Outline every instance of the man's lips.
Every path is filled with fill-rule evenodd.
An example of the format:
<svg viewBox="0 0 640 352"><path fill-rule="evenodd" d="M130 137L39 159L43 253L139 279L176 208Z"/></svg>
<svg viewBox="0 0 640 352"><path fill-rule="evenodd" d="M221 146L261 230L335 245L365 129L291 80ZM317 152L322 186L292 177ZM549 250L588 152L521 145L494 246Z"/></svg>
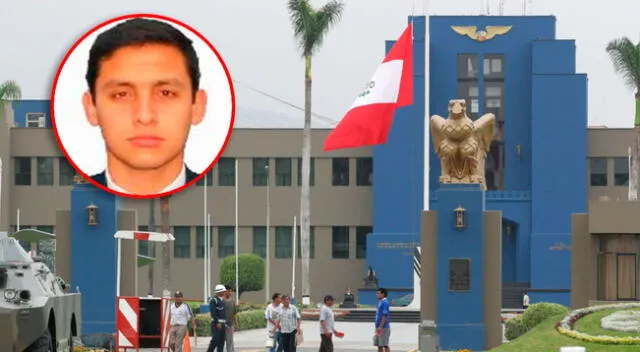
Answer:
<svg viewBox="0 0 640 352"><path fill-rule="evenodd" d="M160 145L164 140L164 139L158 136L152 135L139 135L141 136L137 136L129 138L129 141L136 146L141 147L156 147Z"/></svg>

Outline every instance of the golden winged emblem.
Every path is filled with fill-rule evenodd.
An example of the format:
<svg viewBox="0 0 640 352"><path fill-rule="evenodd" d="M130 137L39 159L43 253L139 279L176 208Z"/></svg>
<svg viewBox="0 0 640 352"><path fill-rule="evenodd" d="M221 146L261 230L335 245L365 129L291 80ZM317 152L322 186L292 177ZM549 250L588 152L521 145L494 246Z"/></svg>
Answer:
<svg viewBox="0 0 640 352"><path fill-rule="evenodd" d="M452 30L461 35L465 35L472 39L479 42L483 42L494 38L499 35L503 35L507 33L511 30L513 26L486 26L484 30L478 30L478 26L451 26Z"/></svg>

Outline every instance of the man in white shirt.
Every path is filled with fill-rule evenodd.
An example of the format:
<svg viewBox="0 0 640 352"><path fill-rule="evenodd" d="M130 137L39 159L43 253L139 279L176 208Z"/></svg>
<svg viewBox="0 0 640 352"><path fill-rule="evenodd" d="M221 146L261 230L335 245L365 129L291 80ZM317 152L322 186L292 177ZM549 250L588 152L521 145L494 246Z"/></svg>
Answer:
<svg viewBox="0 0 640 352"><path fill-rule="evenodd" d="M332 334L341 335L341 333L335 329L334 324L334 313L331 307L333 306L334 300L333 296L328 295L324 297L324 305L321 306L319 314L320 326L321 342L319 352L333 352L333 347Z"/></svg>
<svg viewBox="0 0 640 352"><path fill-rule="evenodd" d="M174 302L171 306L170 313L169 347L172 352L183 352L183 344L187 331L189 319L191 319L194 330L197 328L195 316L189 306L183 302L183 293L180 291L176 291L174 295Z"/></svg>
<svg viewBox="0 0 640 352"><path fill-rule="evenodd" d="M525 290L523 297L523 310L526 310L528 307L530 303L530 299L527 292Z"/></svg>
<svg viewBox="0 0 640 352"><path fill-rule="evenodd" d="M265 311L265 317L267 321L267 332L269 337L274 340L273 346L270 350L270 352L283 352L283 348L282 343L280 332L277 325L278 315L278 309L281 303L281 297L280 293L274 293L272 297L272 303L268 305Z"/></svg>
<svg viewBox="0 0 640 352"><path fill-rule="evenodd" d="M301 332L300 322L301 316L296 306L290 304L290 296L286 294L282 296L282 303L277 310L278 310L278 314L276 322L277 328L279 329L281 336L281 340L283 348L283 352L296 352L296 336L298 332Z"/></svg>

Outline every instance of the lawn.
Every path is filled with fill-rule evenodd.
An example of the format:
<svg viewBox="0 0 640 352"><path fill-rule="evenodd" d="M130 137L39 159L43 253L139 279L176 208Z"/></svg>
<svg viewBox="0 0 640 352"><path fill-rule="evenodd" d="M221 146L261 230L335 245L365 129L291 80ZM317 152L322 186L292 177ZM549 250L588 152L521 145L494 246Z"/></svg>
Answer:
<svg viewBox="0 0 640 352"><path fill-rule="evenodd" d="M588 352L635 352L640 351L640 346L636 345L627 346L615 345L606 345L584 342L559 334L555 329L555 324L562 319L565 315L559 315L546 320L527 333L516 339L489 351L494 352L555 352L559 351L560 347L569 346L579 346L586 347ZM590 316L586 316L582 319L578 320L577 325L579 331L580 329L580 322ZM590 325L586 321L587 329ZM594 316L599 313L592 313ZM608 332L607 335L614 335ZM599 328L599 319L597 327Z"/></svg>
<svg viewBox="0 0 640 352"><path fill-rule="evenodd" d="M637 336L638 333L616 331L612 330L608 330L601 328L600 320L605 317L619 310L612 309L610 310L606 310L589 314L578 320L575 324L575 329L581 332L590 334L591 335L604 335L620 337L633 336ZM638 349L640 352L640 346L636 346Z"/></svg>

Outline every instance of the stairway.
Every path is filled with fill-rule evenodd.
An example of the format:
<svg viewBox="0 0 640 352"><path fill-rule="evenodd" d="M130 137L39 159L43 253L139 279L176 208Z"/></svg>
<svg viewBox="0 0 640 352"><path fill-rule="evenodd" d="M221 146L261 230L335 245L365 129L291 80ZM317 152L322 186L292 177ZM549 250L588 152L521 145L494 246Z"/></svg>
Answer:
<svg viewBox="0 0 640 352"><path fill-rule="evenodd" d="M347 322L369 322L373 323L375 319L375 309L368 308L362 308L358 309L349 310L343 309L335 309L336 321ZM420 322L420 311L402 309L404 310L394 310L392 307L391 312L391 323L416 323ZM303 320L318 320L318 316L309 316L303 313ZM342 316L341 312L349 313Z"/></svg>
<svg viewBox="0 0 640 352"><path fill-rule="evenodd" d="M529 288L529 283L503 283L502 290L502 309L522 309L522 304L523 292Z"/></svg>

